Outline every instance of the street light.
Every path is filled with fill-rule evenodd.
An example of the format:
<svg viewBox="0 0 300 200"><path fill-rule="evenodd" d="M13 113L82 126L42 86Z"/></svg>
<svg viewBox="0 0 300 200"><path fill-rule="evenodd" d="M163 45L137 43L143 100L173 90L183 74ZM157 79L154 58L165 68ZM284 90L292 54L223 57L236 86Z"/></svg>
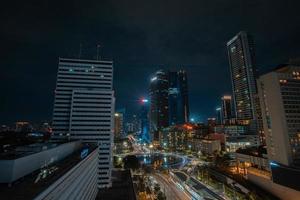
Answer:
<svg viewBox="0 0 300 200"><path fill-rule="evenodd" d="M151 143L149 146L150 150L150 154L152 154L153 146Z"/></svg>

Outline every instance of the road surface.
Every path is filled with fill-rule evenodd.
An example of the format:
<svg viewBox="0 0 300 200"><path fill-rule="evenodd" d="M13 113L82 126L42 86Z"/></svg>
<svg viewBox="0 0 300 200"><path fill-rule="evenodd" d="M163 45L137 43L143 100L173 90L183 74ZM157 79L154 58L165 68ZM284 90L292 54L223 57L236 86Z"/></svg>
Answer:
<svg viewBox="0 0 300 200"><path fill-rule="evenodd" d="M154 173L153 176L160 186L162 191L166 194L167 200L191 200L191 196L188 194L183 190L178 187L174 181L170 179L165 175Z"/></svg>

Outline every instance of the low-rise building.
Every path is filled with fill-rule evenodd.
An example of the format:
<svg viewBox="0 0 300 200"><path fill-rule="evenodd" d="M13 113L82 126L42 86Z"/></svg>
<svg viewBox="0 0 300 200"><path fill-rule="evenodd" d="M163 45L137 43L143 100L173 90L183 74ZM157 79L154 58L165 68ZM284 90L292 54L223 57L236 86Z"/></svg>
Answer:
<svg viewBox="0 0 300 200"><path fill-rule="evenodd" d="M215 154L213 153L217 152L221 151L221 147L220 140L213 140L207 139L203 139L202 141L201 139L200 145L200 149L202 153L210 155Z"/></svg>
<svg viewBox="0 0 300 200"><path fill-rule="evenodd" d="M244 135L248 133L248 127L244 125L230 124L228 125L219 125L215 126L215 133L220 133L225 134L230 136L239 135Z"/></svg>
<svg viewBox="0 0 300 200"><path fill-rule="evenodd" d="M235 151L241 148L245 148L254 146L258 146L259 144L259 136L257 135L240 135L238 136L226 136L226 138L225 147L227 152L237 152Z"/></svg>
<svg viewBox="0 0 300 200"><path fill-rule="evenodd" d="M182 125L176 125L163 129L160 135L160 146L165 149L168 150L174 151L191 150L195 139L201 139L207 136L208 132L208 127L202 124L184 124Z"/></svg>
<svg viewBox="0 0 300 200"><path fill-rule="evenodd" d="M61 144L51 143L37 143L25 146L20 146L13 150L7 152L3 152L0 156L0 183L6 183L10 184L23 177L39 169L55 163L61 160L80 148L82 142L76 141L70 142Z"/></svg>

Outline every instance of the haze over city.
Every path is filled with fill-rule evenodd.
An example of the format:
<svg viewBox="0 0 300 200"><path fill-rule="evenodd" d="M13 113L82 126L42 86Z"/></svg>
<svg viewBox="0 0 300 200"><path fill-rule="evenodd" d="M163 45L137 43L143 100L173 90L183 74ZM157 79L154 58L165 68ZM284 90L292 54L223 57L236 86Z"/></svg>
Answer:
<svg viewBox="0 0 300 200"><path fill-rule="evenodd" d="M299 2L295 0L279 1L240 0L184 1L177 0L155 1L136 0L126 1L109 0L93 1L41 1L4 2L0 14L2 21L0 35L3 40L1 44L0 103L0 199L27 200L234 200L300 200L300 27Z"/></svg>
<svg viewBox="0 0 300 200"><path fill-rule="evenodd" d="M82 58L96 58L96 46L100 44L100 54L103 59L114 61L114 87L116 91L117 103L117 108L127 107L127 112L133 113L137 111L135 100L148 94L148 84L152 74L160 68L171 69L185 68L189 75L191 114L197 116L201 122L213 114L213 110L218 104L216 98L231 91L229 69L226 50L226 43L233 35L242 30L248 31L254 35L256 46L256 54L257 66L260 72L264 72L299 55L299 29L298 1L267 0L263 1L218 0L214 1L129 1L110 1L105 0L88 2L48 1L9 3L2 9L1 18L5 21L1 28L2 43L1 76L1 89L6 95L2 95L0 107L0 121L4 123L12 123L17 120L27 119L36 121L51 119L58 57L78 57L80 44L82 44Z"/></svg>

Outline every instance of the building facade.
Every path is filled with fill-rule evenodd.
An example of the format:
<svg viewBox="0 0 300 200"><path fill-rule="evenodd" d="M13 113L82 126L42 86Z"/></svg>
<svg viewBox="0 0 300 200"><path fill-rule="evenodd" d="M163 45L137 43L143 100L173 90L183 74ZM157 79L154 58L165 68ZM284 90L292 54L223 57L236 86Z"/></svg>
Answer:
<svg viewBox="0 0 300 200"><path fill-rule="evenodd" d="M168 127L169 123L169 118L168 111L169 113L168 103L169 83L168 76L168 72L163 70L161 70L156 72L154 77L151 79L150 88L150 129L152 137L153 142L159 142L159 137L160 131L164 128Z"/></svg>
<svg viewBox="0 0 300 200"><path fill-rule="evenodd" d="M149 122L149 100L147 99L143 99L141 100L140 117L140 131L139 136L140 134L140 139L141 139L143 143L150 143L151 141L150 133Z"/></svg>
<svg viewBox="0 0 300 200"><path fill-rule="evenodd" d="M171 125L183 124L189 121L189 114L188 91L187 74L185 70L173 71L169 71L161 70L156 72L155 76L151 79L150 88L150 130L153 136L153 140L158 141L160 136L161 130Z"/></svg>
<svg viewBox="0 0 300 200"><path fill-rule="evenodd" d="M169 125L182 124L183 124L189 121L189 111L188 94L188 90L187 75L186 71L182 70L177 71L179 72L173 71L169 71L169 97L168 95L169 101Z"/></svg>
<svg viewBox="0 0 300 200"><path fill-rule="evenodd" d="M259 94L261 103L264 129L266 134L266 140L269 160L277 162L287 166L295 165L300 166L300 111L299 113L300 105L300 66L283 65L277 69L262 76L258 79Z"/></svg>
<svg viewBox="0 0 300 200"><path fill-rule="evenodd" d="M231 124L234 119L234 113L232 101L232 97L229 95L225 95L220 99L222 100L222 104L221 108L222 110L222 114L223 124Z"/></svg>
<svg viewBox="0 0 300 200"><path fill-rule="evenodd" d="M207 124L209 133L214 133L215 132L215 128L217 124L216 119L217 118L208 118L207 120Z"/></svg>
<svg viewBox="0 0 300 200"><path fill-rule="evenodd" d="M53 116L53 140L70 139L79 140L90 143L97 143L99 147L98 164L99 166L98 187L102 188L111 186L112 150L114 118L114 93L112 89L113 71L113 63L108 61L73 59L60 58L58 67Z"/></svg>
<svg viewBox="0 0 300 200"><path fill-rule="evenodd" d="M252 36L246 32L242 31L230 40L227 44L227 49L230 67L234 104L236 114L236 118L239 123L247 125L250 127L250 131L254 134L259 134L262 142L263 138L263 134L262 130L258 130L261 128L260 122L259 110L260 108L257 93L257 87L256 83L257 73L255 58L255 44Z"/></svg>
<svg viewBox="0 0 300 200"><path fill-rule="evenodd" d="M114 117L114 137L116 138L120 138L124 136L124 114L121 112L115 112Z"/></svg>
<svg viewBox="0 0 300 200"><path fill-rule="evenodd" d="M37 196L33 200L44 200L48 199L57 200L64 200L75 199L88 200L92 200L96 199L97 193L98 192L97 187L97 176L93 175L97 173L97 157L99 151L95 150L89 154L89 155L68 171L61 177L53 183Z"/></svg>

